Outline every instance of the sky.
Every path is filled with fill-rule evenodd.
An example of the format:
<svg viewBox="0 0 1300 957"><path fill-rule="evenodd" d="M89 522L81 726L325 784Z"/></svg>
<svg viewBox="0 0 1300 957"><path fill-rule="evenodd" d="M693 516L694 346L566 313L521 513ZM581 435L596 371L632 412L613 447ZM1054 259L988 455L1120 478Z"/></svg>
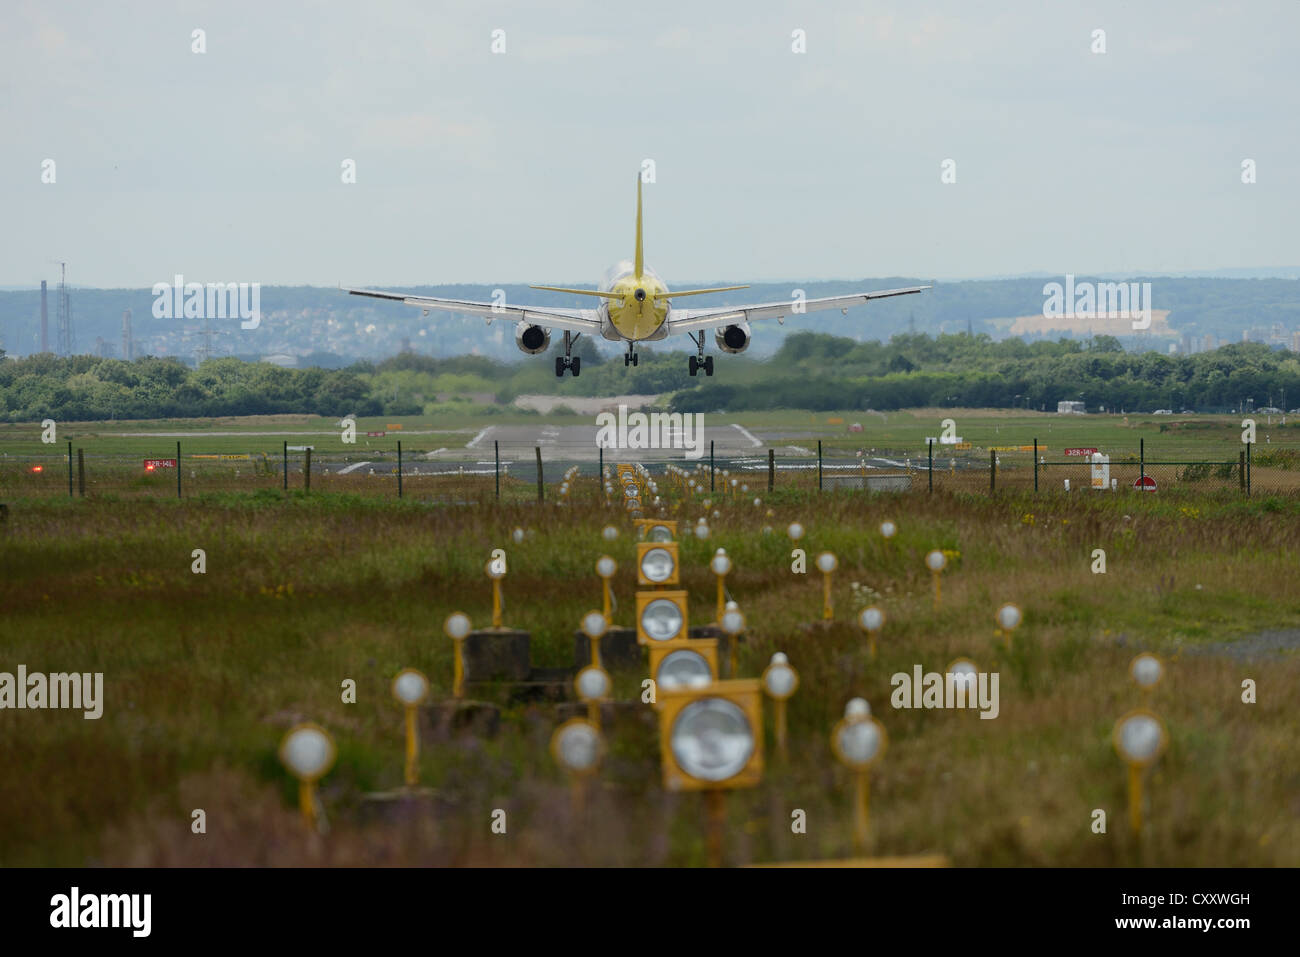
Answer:
<svg viewBox="0 0 1300 957"><path fill-rule="evenodd" d="M8 0L0 45L0 286L23 286L56 279L60 259L77 286L145 287L183 275L187 281L370 286L464 283L593 283L611 263L632 256L636 176L652 160L654 181L645 184L645 258L669 282L905 277L951 279L1033 273L1130 275L1300 264L1300 4L1285 2L804 2L365 2L58 3ZM1253 161L1255 183L1242 183L1245 162Z"/></svg>

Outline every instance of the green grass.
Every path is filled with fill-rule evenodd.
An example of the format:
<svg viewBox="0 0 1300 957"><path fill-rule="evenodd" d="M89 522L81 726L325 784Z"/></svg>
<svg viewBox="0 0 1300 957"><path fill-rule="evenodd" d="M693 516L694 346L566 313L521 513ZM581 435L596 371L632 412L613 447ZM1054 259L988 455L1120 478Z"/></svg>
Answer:
<svg viewBox="0 0 1300 957"><path fill-rule="evenodd" d="M107 704L99 722L61 711L0 712L0 747L8 769L0 800L0 864L698 864L704 861L700 796L662 791L656 733L634 720L617 725L585 818L576 818L546 745L558 719L549 705L508 708L497 738L424 740L420 779L438 789L434 812L411 819L368 813L363 794L401 784L401 716L387 685L402 666L424 669L440 701L450 693L453 655L440 623L456 607L481 624L490 620L490 591L481 569L493 547L507 549L506 623L530 630L535 666L570 666L577 620L601 599L592 564L603 551L617 558L618 621L628 622L633 604L633 542L622 516L595 506L449 508L373 496L263 491L183 500L50 500L13 503L0 550L0 671L104 671ZM806 859L851 853L851 782L831 758L827 736L849 696L864 695L890 734L890 749L872 774L873 851L882 854L945 853L958 865L1300 865L1300 828L1294 815L1297 655L1250 663L1198 652L1262 629L1300 627L1300 596L1292 584L1300 537L1300 500L1225 496L824 496L792 489L755 506L723 503L709 540L685 539L680 549L693 622L711 619L714 591L707 559L723 545L736 565L726 584L750 623L740 672L756 677L776 650L787 652L802 681L790 705L790 760L772 755L760 787L730 796L726 855L732 862ZM1126 832L1124 772L1107 739L1116 717L1141 701L1125 670L1140 649L1163 654L1171 672L1151 703L1168 724L1172 743L1148 782L1150 829L1139 847ZM917 665L936 671L960 655L1001 674L1001 716L889 708L891 675ZM295 789L274 756L285 727L301 717L324 723L339 742L339 760L322 785L333 828L326 841L306 840L295 817ZM791 545L781 531L795 518L806 526L808 559L825 548L838 554L835 623L820 628L820 580L791 573ZM876 589L889 617L876 662L850 619L850 582ZM993 611L1004 601L1018 601L1026 617L1009 650L993 636ZM933 546L955 550L937 611L922 557ZM636 701L641 675L618 676L619 697ZM494 808L508 811L508 836L493 835L487 826ZM1108 811L1109 834L1090 833L1092 808ZM809 833L790 833L791 809L808 811ZM1244 677L1259 683L1258 704L1239 702ZM190 834L190 812L205 809L210 832ZM888 544L875 531L888 515L901 530ZM1107 574L1090 572L1093 548L1107 550ZM340 701L344 678L357 681L357 704ZM191 573L193 549L206 550L207 574ZM612 545L599 536L608 521L625 529Z"/></svg>

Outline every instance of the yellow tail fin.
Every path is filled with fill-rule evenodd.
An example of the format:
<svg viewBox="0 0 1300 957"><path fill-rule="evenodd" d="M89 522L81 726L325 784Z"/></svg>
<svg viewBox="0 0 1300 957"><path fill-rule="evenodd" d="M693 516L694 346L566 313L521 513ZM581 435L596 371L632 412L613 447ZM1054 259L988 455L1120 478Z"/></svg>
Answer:
<svg viewBox="0 0 1300 957"><path fill-rule="evenodd" d="M644 259L643 254L642 209L642 177L639 170L637 176L637 202L634 270L635 277L639 281L643 274Z"/></svg>

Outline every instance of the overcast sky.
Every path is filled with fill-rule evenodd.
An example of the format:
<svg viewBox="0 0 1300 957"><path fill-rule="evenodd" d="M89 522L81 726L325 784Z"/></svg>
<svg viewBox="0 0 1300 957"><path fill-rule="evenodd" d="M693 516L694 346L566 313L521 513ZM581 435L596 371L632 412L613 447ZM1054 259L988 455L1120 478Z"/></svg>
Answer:
<svg viewBox="0 0 1300 957"><path fill-rule="evenodd" d="M632 255L635 177L643 159L653 159L657 182L646 187L646 258L668 281L825 279L891 276L954 278L1028 273L1157 272L1300 264L1300 4L1285 2L944 3L564 2L363 2L62 3L7 0L0 40L0 285L53 279L63 258L76 285L143 286L171 280L370 285L470 282L594 282L608 264ZM1241 183L1244 159L1256 161L1257 183ZM340 182L344 160L356 161L356 184ZM942 162L955 160L956 183L941 183ZM806 54L792 53L793 31L806 31ZM206 53L192 53L194 29L206 31ZM53 159L56 183L41 183L44 160ZM493 30L504 30L505 53L492 53ZM1096 29L1105 30L1105 54L1092 53Z"/></svg>

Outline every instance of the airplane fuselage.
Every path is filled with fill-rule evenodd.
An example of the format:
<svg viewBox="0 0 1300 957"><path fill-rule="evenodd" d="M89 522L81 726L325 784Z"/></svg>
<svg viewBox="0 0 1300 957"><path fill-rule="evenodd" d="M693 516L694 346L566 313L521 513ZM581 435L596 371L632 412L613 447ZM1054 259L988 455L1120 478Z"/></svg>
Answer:
<svg viewBox="0 0 1300 957"><path fill-rule="evenodd" d="M658 275L647 266L643 266L641 276L637 277L633 262L624 259L609 269L598 286L599 290L620 294L621 298L605 299L600 308L602 337L608 340L633 342L666 338L667 333L666 320L670 306L668 289Z"/></svg>

